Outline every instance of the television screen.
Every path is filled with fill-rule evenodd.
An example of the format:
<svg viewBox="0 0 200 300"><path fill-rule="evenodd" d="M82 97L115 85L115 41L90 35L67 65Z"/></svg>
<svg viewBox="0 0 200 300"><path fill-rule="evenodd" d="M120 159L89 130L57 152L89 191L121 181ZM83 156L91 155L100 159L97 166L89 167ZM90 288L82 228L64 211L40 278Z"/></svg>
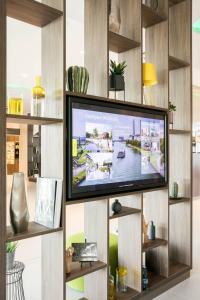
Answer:
<svg viewBox="0 0 200 300"><path fill-rule="evenodd" d="M68 146L68 167L69 175L68 194L69 198L77 198L111 194L126 191L136 190L166 185L167 181L166 152L166 111L148 109L131 105L114 103L109 101L104 101L70 97L68 100L69 105L68 110Z"/></svg>

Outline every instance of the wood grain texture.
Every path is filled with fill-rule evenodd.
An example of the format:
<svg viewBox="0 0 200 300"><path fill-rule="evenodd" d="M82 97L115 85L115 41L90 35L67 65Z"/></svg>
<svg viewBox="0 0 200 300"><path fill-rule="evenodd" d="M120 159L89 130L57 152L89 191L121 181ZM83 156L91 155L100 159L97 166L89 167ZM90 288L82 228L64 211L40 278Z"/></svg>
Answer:
<svg viewBox="0 0 200 300"><path fill-rule="evenodd" d="M184 61L179 59L172 56L169 56L169 69L170 71L182 68L184 68L190 65L190 64Z"/></svg>
<svg viewBox="0 0 200 300"><path fill-rule="evenodd" d="M139 214L130 215L123 218L118 218L118 262L120 266L126 266L128 270L128 276L127 283L129 287L137 291L141 292L141 263L142 257L141 259L142 247L142 220L141 213L137 213ZM136 196L123 197L119 199L120 203L125 206L135 208L141 209L141 196Z"/></svg>
<svg viewBox="0 0 200 300"><path fill-rule="evenodd" d="M111 31L109 31L109 50L113 52L120 53L128 51L134 48L136 48L140 46L140 45L141 44L136 41L123 36L119 34L115 33Z"/></svg>
<svg viewBox="0 0 200 300"><path fill-rule="evenodd" d="M0 73L0 154L1 152L0 159L0 218L0 299L5 300L6 298L6 280L5 276L6 264L5 260L6 258L5 250L6 232L6 121L5 117L6 111L6 13L5 0L1 0L0 3L0 41L1 39L0 47L0 66L1 64Z"/></svg>
<svg viewBox="0 0 200 300"><path fill-rule="evenodd" d="M98 252L98 259L104 263L108 264L108 199L103 199L105 200L96 201L92 203L85 203L84 208L84 229L86 238L88 242L97 242ZM107 299L107 284L108 276L107 278L108 272L107 268L97 272L93 274L88 275L85 279L85 294L86 298L90 299L94 299L98 300Z"/></svg>
<svg viewBox="0 0 200 300"><path fill-rule="evenodd" d="M190 16L190 0L185 0L178 5L172 6L169 10L169 52L170 56L173 56L178 58L186 62L190 63L190 53L191 49L190 44L191 32L190 34L191 29L190 25L191 21Z"/></svg>
<svg viewBox="0 0 200 300"><path fill-rule="evenodd" d="M154 63L156 67L157 71L158 84L154 86L145 89L146 91L146 98L150 100L150 103L160 107L168 108L168 22L164 22L148 28L145 31L145 58L146 62Z"/></svg>
<svg viewBox="0 0 200 300"><path fill-rule="evenodd" d="M7 15L12 18L40 27L43 27L52 22L56 19L60 17L62 14L62 12L49 6L34 0L7 0Z"/></svg>
<svg viewBox="0 0 200 300"><path fill-rule="evenodd" d="M85 41L85 66L88 70L90 77L89 85L88 89L88 93L95 95L107 97L108 85L108 80L107 76L108 70L108 62L107 58L108 48L108 31L107 0L96 1L90 0L85 0L85 33L84 37Z"/></svg>
<svg viewBox="0 0 200 300"><path fill-rule="evenodd" d="M142 77L141 72L141 46L137 48L120 54L118 58L119 62L126 61L127 65L125 72L125 88L126 92L125 99L135 103L141 103L142 96L141 93ZM121 21L120 34L128 38L135 40L141 44L141 1L137 0L131 1L133 0L120 0L120 11ZM123 93L118 93L118 99L123 100ZM134 17L132 16L134 12Z"/></svg>
<svg viewBox="0 0 200 300"><path fill-rule="evenodd" d="M160 23L166 20L166 18L164 14L160 12L158 12L149 7L149 6L142 4L142 26L145 28L147 28ZM163 11L163 5L161 8L161 11Z"/></svg>
<svg viewBox="0 0 200 300"><path fill-rule="evenodd" d="M143 196L143 212L146 222L154 221L156 229L156 237L168 241L169 236L168 223L169 214L168 197L168 191L160 191L148 193ZM147 252L146 258L147 268L154 271L157 274L166 277L168 276L168 246L167 244Z"/></svg>
<svg viewBox="0 0 200 300"><path fill-rule="evenodd" d="M59 118L63 119L64 80L64 51L65 47L64 42L64 17L61 17L42 29L42 75L46 92L45 107L46 117ZM64 232L63 231L42 237L42 299L46 300L65 299L64 256ZM45 177L54 177L63 179L64 174L63 173L63 124L54 124L56 125L43 126L41 130L41 163L42 161L41 175ZM55 8L62 9L64 4L63 0L56 1L46 0L43 2L48 5L53 5ZM53 263L53 272L52 269L52 261Z"/></svg>

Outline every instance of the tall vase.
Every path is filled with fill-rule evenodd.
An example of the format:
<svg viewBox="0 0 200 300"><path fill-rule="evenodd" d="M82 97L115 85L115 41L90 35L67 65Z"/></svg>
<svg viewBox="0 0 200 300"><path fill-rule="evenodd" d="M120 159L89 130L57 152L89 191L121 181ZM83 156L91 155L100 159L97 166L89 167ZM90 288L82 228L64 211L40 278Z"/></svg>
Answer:
<svg viewBox="0 0 200 300"><path fill-rule="evenodd" d="M10 205L10 215L11 225L15 234L24 232L28 230L29 215L26 197L24 174L24 173L20 172L19 173L15 173L13 176L12 188L11 192Z"/></svg>
<svg viewBox="0 0 200 300"><path fill-rule="evenodd" d="M120 0L109 0L110 11L109 18L109 30L116 33L119 33L121 23L120 12Z"/></svg>

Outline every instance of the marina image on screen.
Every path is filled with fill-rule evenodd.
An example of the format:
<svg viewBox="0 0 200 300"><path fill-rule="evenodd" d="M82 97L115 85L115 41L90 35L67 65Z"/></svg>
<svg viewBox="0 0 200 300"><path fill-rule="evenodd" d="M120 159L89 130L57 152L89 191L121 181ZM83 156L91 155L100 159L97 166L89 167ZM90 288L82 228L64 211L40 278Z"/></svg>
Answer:
<svg viewBox="0 0 200 300"><path fill-rule="evenodd" d="M138 180L163 178L165 175L165 160L164 121L163 117L157 118L152 117L148 118L136 113L124 114L120 113L120 110L113 110L113 112L102 111L98 106L97 110L93 105L93 109L88 109L73 107L72 112L72 187L75 192L77 188L95 185L114 183L132 182Z"/></svg>

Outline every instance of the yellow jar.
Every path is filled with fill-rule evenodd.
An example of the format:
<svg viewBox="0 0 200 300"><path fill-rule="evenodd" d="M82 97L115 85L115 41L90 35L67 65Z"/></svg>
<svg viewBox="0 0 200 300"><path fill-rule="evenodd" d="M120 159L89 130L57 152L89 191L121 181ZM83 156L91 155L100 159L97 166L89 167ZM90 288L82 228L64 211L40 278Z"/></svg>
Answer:
<svg viewBox="0 0 200 300"><path fill-rule="evenodd" d="M19 97L13 97L9 99L8 112L10 114L22 115L23 113L23 99Z"/></svg>

